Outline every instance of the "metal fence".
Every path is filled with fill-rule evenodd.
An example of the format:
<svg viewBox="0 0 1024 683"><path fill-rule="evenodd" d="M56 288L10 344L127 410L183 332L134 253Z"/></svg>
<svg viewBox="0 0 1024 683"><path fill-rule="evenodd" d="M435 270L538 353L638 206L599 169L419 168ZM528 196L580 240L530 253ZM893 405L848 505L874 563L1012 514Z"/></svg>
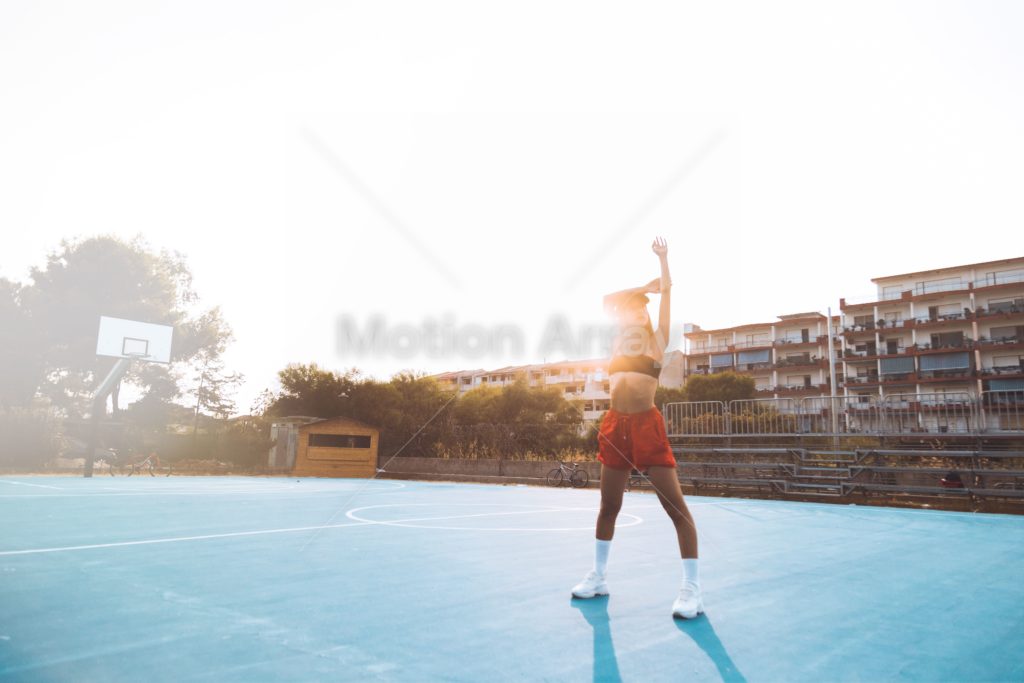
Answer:
<svg viewBox="0 0 1024 683"><path fill-rule="evenodd" d="M746 436L750 435L845 434L883 435L904 434L941 434L1024 433L1024 391L986 391L979 397L965 393L899 394L883 397L845 396L824 396L792 398L667 403L663 407L668 436Z"/></svg>

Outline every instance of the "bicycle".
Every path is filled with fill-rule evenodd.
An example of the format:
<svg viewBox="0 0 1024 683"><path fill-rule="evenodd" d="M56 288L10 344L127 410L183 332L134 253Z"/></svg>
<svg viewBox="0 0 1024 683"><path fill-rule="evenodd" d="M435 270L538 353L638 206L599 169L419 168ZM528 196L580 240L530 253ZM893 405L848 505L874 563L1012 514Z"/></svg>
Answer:
<svg viewBox="0 0 1024 683"><path fill-rule="evenodd" d="M648 480L647 476L648 472L645 470L641 472L635 468L632 468L630 474L625 490L628 491L634 488L642 487Z"/></svg>
<svg viewBox="0 0 1024 683"><path fill-rule="evenodd" d="M563 482L567 482L576 488L581 488L587 485L589 478L587 470L579 468L579 463L572 463L571 466L559 460L559 466L549 472L546 478L547 484L554 486L561 486Z"/></svg>
<svg viewBox="0 0 1024 683"><path fill-rule="evenodd" d="M159 457L154 454L151 454L141 461L128 463L122 469L122 473L129 477L137 473L144 471L148 471L151 476L156 476L156 472L159 471L169 478L171 471L171 467L167 465L166 470L161 467Z"/></svg>

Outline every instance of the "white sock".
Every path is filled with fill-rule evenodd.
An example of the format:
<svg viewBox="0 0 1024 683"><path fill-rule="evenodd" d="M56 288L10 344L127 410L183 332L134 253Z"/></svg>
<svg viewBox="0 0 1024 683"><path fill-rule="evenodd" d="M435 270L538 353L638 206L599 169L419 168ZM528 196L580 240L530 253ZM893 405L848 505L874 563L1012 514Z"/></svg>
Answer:
<svg viewBox="0 0 1024 683"><path fill-rule="evenodd" d="M605 575L611 541L598 539L596 541L595 558L594 571L603 576Z"/></svg>
<svg viewBox="0 0 1024 683"><path fill-rule="evenodd" d="M683 581L699 585L698 558L685 558L682 560L683 568Z"/></svg>

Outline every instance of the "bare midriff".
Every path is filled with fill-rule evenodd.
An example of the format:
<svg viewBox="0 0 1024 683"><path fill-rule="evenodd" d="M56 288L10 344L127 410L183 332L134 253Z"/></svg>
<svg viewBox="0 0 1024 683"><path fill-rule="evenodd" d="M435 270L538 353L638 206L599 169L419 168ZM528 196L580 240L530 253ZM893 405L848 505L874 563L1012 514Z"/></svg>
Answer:
<svg viewBox="0 0 1024 683"><path fill-rule="evenodd" d="M659 383L658 379L644 373L628 371L621 371L613 374L609 377L610 387L610 404L612 409L621 413L642 413L654 407L654 397Z"/></svg>

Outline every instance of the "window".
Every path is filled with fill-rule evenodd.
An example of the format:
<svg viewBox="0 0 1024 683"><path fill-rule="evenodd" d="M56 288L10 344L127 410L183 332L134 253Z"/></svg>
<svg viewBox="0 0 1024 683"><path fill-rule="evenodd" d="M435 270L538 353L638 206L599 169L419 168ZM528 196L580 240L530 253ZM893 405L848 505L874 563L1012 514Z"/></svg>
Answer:
<svg viewBox="0 0 1024 683"><path fill-rule="evenodd" d="M889 311L882 314L884 320L888 323L897 323L902 321L902 311Z"/></svg>
<svg viewBox="0 0 1024 683"><path fill-rule="evenodd" d="M938 306L938 312L939 316L956 315L962 313L962 307L958 304L946 304Z"/></svg>
<svg viewBox="0 0 1024 683"><path fill-rule="evenodd" d="M367 449L371 447L371 437L366 435L336 434L331 434L311 433L308 437L308 446L322 448L354 448Z"/></svg>
<svg viewBox="0 0 1024 683"><path fill-rule="evenodd" d="M903 287L901 285L883 286L882 293L882 300L901 299Z"/></svg>
<svg viewBox="0 0 1024 683"><path fill-rule="evenodd" d="M956 347L964 346L964 333L961 331L954 332L931 334L931 348Z"/></svg>
<svg viewBox="0 0 1024 683"><path fill-rule="evenodd" d="M866 328L870 329L874 327L875 322L872 314L865 315L854 316L854 324L857 326Z"/></svg>
<svg viewBox="0 0 1024 683"><path fill-rule="evenodd" d="M748 346L764 345L769 344L769 335L766 333L757 333L755 334L751 334L745 335L744 343Z"/></svg>
<svg viewBox="0 0 1024 683"><path fill-rule="evenodd" d="M710 363L712 368L716 368L729 367L733 366L733 354L717 354L710 357Z"/></svg>
<svg viewBox="0 0 1024 683"><path fill-rule="evenodd" d="M902 374L913 373L915 370L914 357L900 357L898 358L890 358L882 359L880 363L880 373L884 375Z"/></svg>

